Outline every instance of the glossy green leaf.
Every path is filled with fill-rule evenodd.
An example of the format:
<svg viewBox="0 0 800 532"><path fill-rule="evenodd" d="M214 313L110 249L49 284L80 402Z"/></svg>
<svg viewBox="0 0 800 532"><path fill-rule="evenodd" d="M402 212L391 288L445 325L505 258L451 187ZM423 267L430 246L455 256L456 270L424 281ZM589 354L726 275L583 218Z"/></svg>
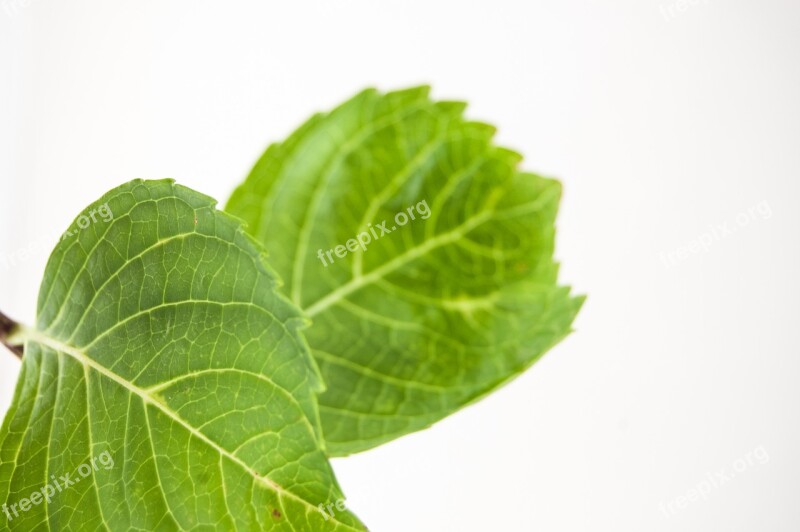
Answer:
<svg viewBox="0 0 800 532"><path fill-rule="evenodd" d="M321 442L315 394L321 389L319 375L299 330L306 322L295 307L276 292L276 277L266 264L260 246L244 233L238 220L216 210L212 199L168 181L134 181L113 190L84 211L50 256L41 288L36 327L18 329L13 340L25 343L22 368L13 403L0 432L0 528L18 530L365 530L348 511L325 517L316 507L342 498Z"/></svg>
<svg viewBox="0 0 800 532"><path fill-rule="evenodd" d="M554 224L561 190L558 182L518 170L519 154L493 145L494 127L463 119L464 103L431 101L425 87L384 94L369 89L331 112L314 116L284 142L270 146L229 202L227 210L245 220L252 235L275 255L272 263L286 283L287 294L314 321L306 334L328 389L319 399L324 433L329 451L336 456L364 450L434 423L518 375L567 334L582 301L557 284L557 265L553 262Z"/></svg>

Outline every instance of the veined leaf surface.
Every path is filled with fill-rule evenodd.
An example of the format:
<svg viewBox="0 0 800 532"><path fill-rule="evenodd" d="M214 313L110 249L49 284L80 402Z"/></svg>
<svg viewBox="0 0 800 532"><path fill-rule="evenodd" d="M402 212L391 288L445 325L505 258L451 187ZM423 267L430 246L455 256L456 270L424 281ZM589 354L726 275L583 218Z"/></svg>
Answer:
<svg viewBox="0 0 800 532"><path fill-rule="evenodd" d="M554 223L561 191L559 182L516 170L521 158L517 153L492 145L494 127L463 119L464 103L430 101L426 87L383 94L367 89L330 113L315 115L284 142L270 146L227 204L227 210L247 221L250 233L276 255L273 265L285 281L290 298L314 321L306 334L328 389L320 397L321 418L328 450L335 456L361 451L429 425L482 396L523 371L568 333L582 301L557 284L557 266L553 260ZM375 236L368 245L348 247L346 254L327 253L366 233Z"/></svg>
<svg viewBox="0 0 800 532"><path fill-rule="evenodd" d="M342 498L321 443L315 395L320 389L319 375L299 329L305 321L297 309L276 292L276 278L264 261L263 251L241 228L240 222L216 210L212 199L168 181L136 180L111 191L81 214L78 233L63 237L50 257L41 287L36 326L15 333L24 348L21 373L13 402L0 432L0 528L20 530L365 530L348 511L327 519L316 506ZM104 204L114 217L107 220L95 216Z"/></svg>

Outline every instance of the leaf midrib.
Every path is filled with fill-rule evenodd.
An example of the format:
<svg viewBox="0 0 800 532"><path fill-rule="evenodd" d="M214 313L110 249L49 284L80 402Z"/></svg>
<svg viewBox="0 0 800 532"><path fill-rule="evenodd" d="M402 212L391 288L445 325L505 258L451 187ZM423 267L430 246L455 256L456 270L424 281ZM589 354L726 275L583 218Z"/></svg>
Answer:
<svg viewBox="0 0 800 532"><path fill-rule="evenodd" d="M424 255L437 248L457 240L492 217L494 213L494 209L487 209L450 231L446 232L426 241L422 244L410 249L381 266L364 275L354 277L345 284L330 292L305 309L306 315L311 318L325 310L350 294L388 275L402 267L406 264Z"/></svg>
<svg viewBox="0 0 800 532"><path fill-rule="evenodd" d="M132 394L140 398L146 406L152 405L183 427L191 434L208 445L220 454L235 463L255 479L279 495L288 497L301 503L314 511L318 511L317 506L298 495L288 491L265 475L261 475L239 458L222 447L184 420L174 411L142 389L98 363L81 350L47 335L35 329L23 327L19 336L27 342L34 342L47 347L58 353L63 353L71 357L80 363L86 368L90 368L128 390ZM351 530L357 530L349 525L334 518L337 523Z"/></svg>
<svg viewBox="0 0 800 532"><path fill-rule="evenodd" d="M392 112L376 122L360 127L326 163L323 169L322 177L317 182L309 207L304 214L298 233L298 243L294 251L294 256L291 283L291 298L299 307L302 303L302 284L305 262L305 253L308 248L313 222L317 215L326 192L328 183L333 176L337 167L349 154L363 143L372 133L401 122L404 117L425 108L421 103L410 107L400 112ZM271 196L267 193L265 200Z"/></svg>
<svg viewBox="0 0 800 532"><path fill-rule="evenodd" d="M353 276L348 282L331 291L304 309L307 316L311 318L324 311L352 293L383 278L418 258L423 256L437 248L459 240L472 230L493 218L502 219L517 215L521 213L533 212L552 199L552 195L557 195L558 191L552 191L544 194L534 201L522 204L512 208L501 211L489 207L447 232L442 233L425 241L420 245L413 247L390 261L364 275Z"/></svg>

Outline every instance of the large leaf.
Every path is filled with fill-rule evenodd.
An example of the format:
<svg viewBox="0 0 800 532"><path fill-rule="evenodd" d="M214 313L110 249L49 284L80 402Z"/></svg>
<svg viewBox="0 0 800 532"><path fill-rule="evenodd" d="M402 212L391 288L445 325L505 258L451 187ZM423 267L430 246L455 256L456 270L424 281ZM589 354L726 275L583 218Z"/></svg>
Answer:
<svg viewBox="0 0 800 532"><path fill-rule="evenodd" d="M249 232L276 254L273 264L285 281L290 298L314 320L306 335L328 386L320 401L323 429L329 451L336 456L360 451L427 426L480 397L519 374L567 334L583 299L570 297L568 288L556 286L557 266L553 261L554 221L560 196L560 183L517 170L519 154L492 145L493 127L463 119L464 103L430 101L425 87L384 94L368 89L326 115L316 115L284 142L270 146L244 183L234 193L226 209L249 223ZM343 251L348 241L379 227L368 245ZM395 216L401 212L416 214L414 221Z"/></svg>
<svg viewBox="0 0 800 532"><path fill-rule="evenodd" d="M0 433L0 528L26 530L363 530L363 526L347 511L328 519L316 506L342 497L321 444L315 395L320 388L318 373L298 329L305 324L297 309L276 293L276 279L265 263L261 248L244 233L238 221L214 209L214 200L167 181L135 181L115 189L85 210L75 223L77 234L66 233L48 262L40 293L36 328L20 330L13 340L25 342L19 385Z"/></svg>

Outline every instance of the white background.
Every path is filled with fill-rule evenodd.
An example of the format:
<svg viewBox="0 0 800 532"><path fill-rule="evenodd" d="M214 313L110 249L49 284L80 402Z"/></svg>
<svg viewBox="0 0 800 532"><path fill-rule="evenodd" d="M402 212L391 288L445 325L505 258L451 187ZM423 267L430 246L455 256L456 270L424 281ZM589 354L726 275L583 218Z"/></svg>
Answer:
<svg viewBox="0 0 800 532"><path fill-rule="evenodd" d="M368 85L391 90L427 81L436 97L469 100L469 116L498 125L498 141L526 154L525 168L561 178L566 188L559 220L558 250L563 280L589 296L572 335L523 376L489 398L420 433L334 464L351 508L375 531L797 531L800 527L800 353L798 348L800 109L800 4L795 0L575 0L510 2L432 1L219 2L0 0L0 309L22 321L33 322L38 285L49 250L80 210L107 190L135 177L170 177L224 201L268 143L282 138L314 111L327 109ZM19 365L13 355L0 353L0 411L7 410ZM734 476L701 499L677 507L677 499L719 472ZM726 223L734 232L671 263L667 257ZM741 463L754 450L769 459Z"/></svg>

